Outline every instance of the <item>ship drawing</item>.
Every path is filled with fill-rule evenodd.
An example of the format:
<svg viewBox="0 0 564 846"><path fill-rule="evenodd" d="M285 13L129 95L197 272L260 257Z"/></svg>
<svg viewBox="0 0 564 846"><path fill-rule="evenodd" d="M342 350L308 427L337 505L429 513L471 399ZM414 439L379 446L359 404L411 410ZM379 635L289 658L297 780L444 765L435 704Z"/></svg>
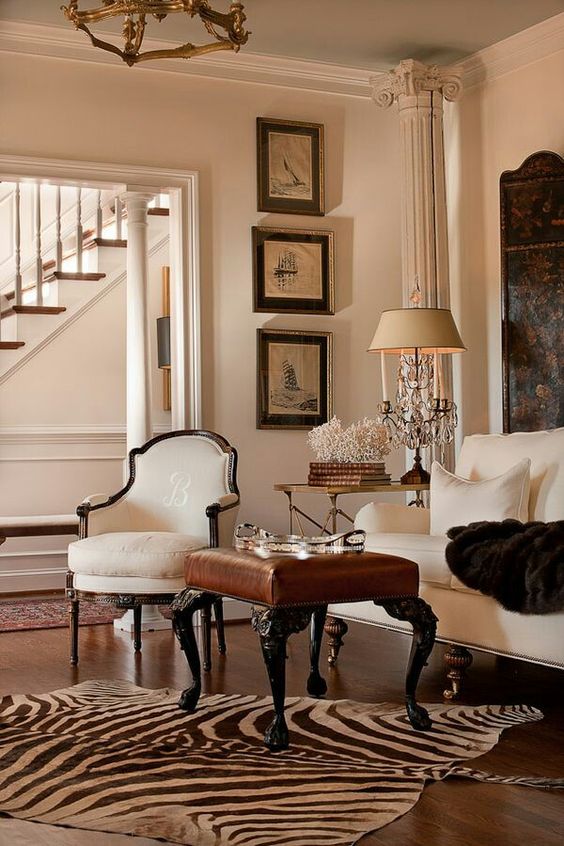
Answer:
<svg viewBox="0 0 564 846"><path fill-rule="evenodd" d="M287 409L294 409L302 412L318 414L319 410L318 398L315 394L300 387L298 379L294 365L286 359L282 363L282 371L278 386L273 388L271 392L271 403L275 406Z"/></svg>
<svg viewBox="0 0 564 846"><path fill-rule="evenodd" d="M277 286L281 290L285 290L291 285L298 273L298 266L296 254L289 249L278 255L278 262L273 271Z"/></svg>
<svg viewBox="0 0 564 846"><path fill-rule="evenodd" d="M290 179L292 184L295 186L304 186L305 182L298 177L293 169L289 163L286 156L284 156L283 159L284 168Z"/></svg>

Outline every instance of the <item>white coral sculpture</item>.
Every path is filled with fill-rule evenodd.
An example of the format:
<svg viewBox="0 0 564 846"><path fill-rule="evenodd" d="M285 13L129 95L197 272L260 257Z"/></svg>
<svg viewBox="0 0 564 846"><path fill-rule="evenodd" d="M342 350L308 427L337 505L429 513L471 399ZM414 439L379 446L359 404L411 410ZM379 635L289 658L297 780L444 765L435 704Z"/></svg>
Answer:
<svg viewBox="0 0 564 846"><path fill-rule="evenodd" d="M386 427L366 417L343 430L341 420L334 416L330 421L311 430L308 434L309 444L318 460L349 463L354 462L374 462L379 461L386 455L390 453L389 442L389 437Z"/></svg>

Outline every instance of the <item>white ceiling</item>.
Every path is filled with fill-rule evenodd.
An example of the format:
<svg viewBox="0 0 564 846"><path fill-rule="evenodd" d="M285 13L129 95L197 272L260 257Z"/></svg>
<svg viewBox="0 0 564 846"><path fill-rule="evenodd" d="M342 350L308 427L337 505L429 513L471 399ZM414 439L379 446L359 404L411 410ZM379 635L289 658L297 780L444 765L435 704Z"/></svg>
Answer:
<svg viewBox="0 0 564 846"><path fill-rule="evenodd" d="M455 61L564 11L564 0L246 0L247 26L253 33L246 48L254 53L314 60L361 68L378 69L392 66L403 58L415 58L428 62L446 63ZM0 19L70 26L60 10L61 0L0 0ZM186 21L183 15L174 14L160 24L151 20L146 35L180 43L191 39L202 42L201 25ZM81 0L79 7L83 9L99 6L103 0ZM228 0L212 0L212 6L224 11L228 9ZM106 32L116 28L104 23ZM83 34L77 32L77 38L85 38Z"/></svg>

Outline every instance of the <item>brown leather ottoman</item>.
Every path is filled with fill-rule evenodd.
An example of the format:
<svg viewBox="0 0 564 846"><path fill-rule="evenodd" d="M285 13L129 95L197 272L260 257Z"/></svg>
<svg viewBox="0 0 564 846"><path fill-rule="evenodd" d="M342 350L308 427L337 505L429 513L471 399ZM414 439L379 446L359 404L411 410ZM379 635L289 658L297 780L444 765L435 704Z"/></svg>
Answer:
<svg viewBox="0 0 564 846"><path fill-rule="evenodd" d="M192 685L182 693L179 706L186 711L195 711L201 691L201 666L193 625L193 614L199 610L207 611L222 595L252 603L252 627L259 635L274 700L275 717L265 734L265 743L272 751L287 748L289 740L284 714L286 642L290 634L304 630L312 620L310 647L310 672L306 689L311 696L322 696L328 687L319 672L319 654L328 604L370 600L383 607L392 617L411 622L414 632L405 685L407 714L413 728L426 731L431 724L427 711L416 702L416 689L420 674L434 644L437 619L428 604L418 597L418 568L415 563L399 557L367 552L344 552L336 554L305 554L257 553L221 548L195 551L185 558L185 576L187 589L178 594L172 604L174 630L185 653L193 678Z"/></svg>

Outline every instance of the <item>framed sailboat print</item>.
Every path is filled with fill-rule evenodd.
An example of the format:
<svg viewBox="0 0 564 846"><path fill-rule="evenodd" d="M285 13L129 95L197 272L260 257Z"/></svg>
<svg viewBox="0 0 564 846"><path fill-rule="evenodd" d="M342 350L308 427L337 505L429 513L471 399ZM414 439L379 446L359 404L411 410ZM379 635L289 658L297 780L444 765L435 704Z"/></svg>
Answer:
<svg viewBox="0 0 564 846"><path fill-rule="evenodd" d="M324 215L324 126L319 124L258 117L257 122L257 155L258 211L318 215Z"/></svg>
<svg viewBox="0 0 564 846"><path fill-rule="evenodd" d="M328 315L334 313L334 234L330 231L252 227L253 268L253 308L255 312L315 313Z"/></svg>
<svg viewBox="0 0 564 846"><path fill-rule="evenodd" d="M332 332L261 329L257 331L257 429L310 429L328 421L332 415Z"/></svg>

